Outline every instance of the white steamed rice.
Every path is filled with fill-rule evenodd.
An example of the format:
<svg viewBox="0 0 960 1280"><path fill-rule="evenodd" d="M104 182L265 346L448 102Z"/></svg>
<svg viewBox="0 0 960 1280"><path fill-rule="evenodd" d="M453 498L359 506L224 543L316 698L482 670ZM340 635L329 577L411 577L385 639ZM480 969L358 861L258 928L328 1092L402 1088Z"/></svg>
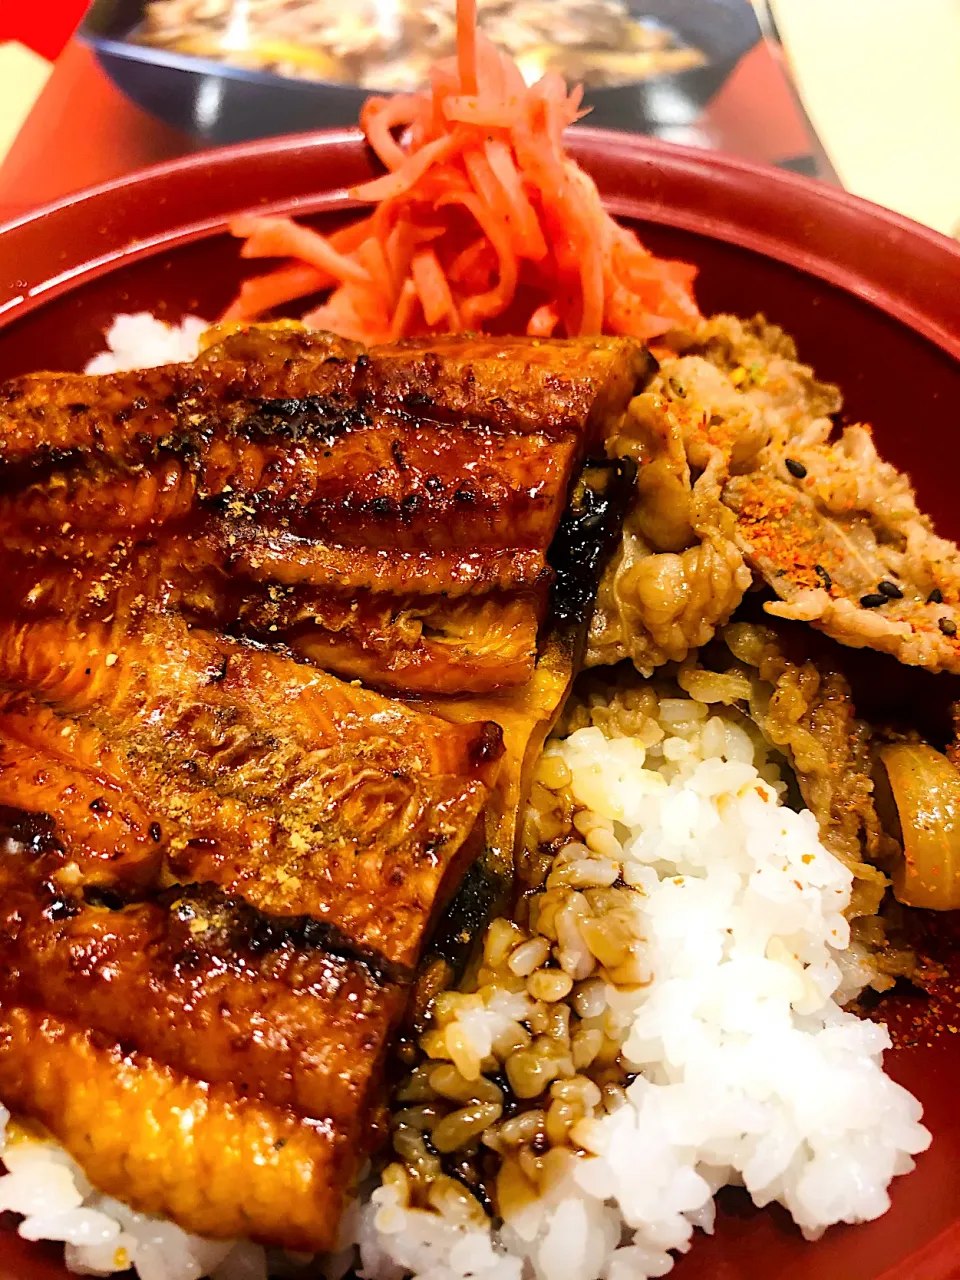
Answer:
<svg viewBox="0 0 960 1280"><path fill-rule="evenodd" d="M574 799L605 828L603 854L621 881L637 890L649 982L628 988L606 985L605 1001L625 1028L624 1067L636 1075L620 1108L576 1124L569 1145L553 1149L541 1197L516 1205L498 1227L411 1208L397 1180L377 1188L345 1224L344 1246L358 1241L360 1274L373 1280L466 1280L639 1280L666 1275L698 1229L713 1230L715 1192L724 1185L743 1185L757 1204L783 1203L806 1236L814 1239L833 1223L871 1220L889 1206L888 1186L930 1142L918 1102L881 1070L888 1031L841 1008L864 980L862 958L846 956L851 875L821 844L813 815L785 808L769 760L744 728L690 699L664 698L659 702L660 741L608 736L594 726L547 747L569 770ZM265 1280L268 1262L263 1250L246 1242L204 1242L97 1194L62 1148L21 1136L2 1153L9 1172L0 1179L0 1208L25 1215L19 1231L30 1239L64 1240L70 1269L97 1276L133 1266L142 1280ZM141 316L119 317L108 335L110 351L93 362L97 371L191 357L204 322L191 318L175 329ZM523 1017L523 997L511 1006L474 1010L464 1026L480 1059L504 1018ZM350 1254L318 1268L341 1275Z"/></svg>
<svg viewBox="0 0 960 1280"><path fill-rule="evenodd" d="M695 1228L712 1230L714 1193L723 1185L744 1185L758 1206L779 1200L810 1239L835 1223L869 1221L889 1208L888 1186L930 1142L918 1101L883 1073L880 1057L891 1041L885 1028L844 1011L833 998L841 987L851 875L821 844L813 814L788 810L754 764L754 746L745 731L708 714L703 704L666 699L679 736L669 736L650 754L636 738L607 739L598 727L582 729L550 748L572 771L574 799L612 824L622 847L620 875L641 892L652 982L627 994L608 985L607 1002L627 1007L632 1023L623 1049L627 1067L640 1073L627 1090L628 1106L576 1126L572 1139L593 1157L558 1151L547 1194L520 1209L499 1232L443 1222L428 1212L406 1209L393 1185L375 1191L363 1215L361 1246L365 1274L395 1280L406 1270L425 1280L516 1280L531 1273L541 1280L639 1280L667 1274L673 1264L670 1250L687 1251Z"/></svg>
<svg viewBox="0 0 960 1280"><path fill-rule="evenodd" d="M195 359L198 353L200 336L211 323L196 316L185 316L179 324L170 324L156 318L149 313L118 314L104 335L108 349L94 357L85 366L85 373L101 375L130 369L155 367L168 363L188 362Z"/></svg>

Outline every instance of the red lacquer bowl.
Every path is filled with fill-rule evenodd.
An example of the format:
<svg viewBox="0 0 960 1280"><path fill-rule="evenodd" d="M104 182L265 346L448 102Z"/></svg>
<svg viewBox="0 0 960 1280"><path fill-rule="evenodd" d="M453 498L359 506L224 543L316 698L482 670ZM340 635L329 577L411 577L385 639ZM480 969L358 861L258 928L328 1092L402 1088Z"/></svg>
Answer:
<svg viewBox="0 0 960 1280"><path fill-rule="evenodd" d="M635 223L652 250L699 264L699 298L704 311L763 312L796 336L803 356L845 390L847 420L872 422L884 455L912 473L922 502L945 535L960 537L960 246L888 212L812 181L727 158L603 131L578 128L569 138L573 153L594 175L611 210ZM50 207L0 230L0 378L38 368L78 369L101 345L100 332L115 312L147 309L175 319L189 310L212 318L227 303L246 267L223 228L229 215L255 206L314 216L321 227L348 217L352 206L344 188L371 175L371 159L357 132L328 132L248 144L163 165ZM942 1280L960 1276L960 1053L959 1012L948 998L940 1007L943 1032L925 1031L917 1044L888 1054L889 1071L921 1098L935 1142L914 1173L893 1183L893 1208L876 1224L831 1229L817 1244L806 1244L781 1213L755 1210L733 1196L724 1202L714 1237L700 1237L673 1273L680 1280ZM0 1233L0 1280L52 1280L65 1275L57 1247L27 1245L11 1229Z"/></svg>

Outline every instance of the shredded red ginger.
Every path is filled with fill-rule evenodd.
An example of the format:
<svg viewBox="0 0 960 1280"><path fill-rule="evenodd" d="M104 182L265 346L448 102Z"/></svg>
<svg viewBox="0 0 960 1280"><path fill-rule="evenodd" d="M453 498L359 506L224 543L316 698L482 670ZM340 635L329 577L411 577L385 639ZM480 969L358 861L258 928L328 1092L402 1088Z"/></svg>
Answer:
<svg viewBox="0 0 960 1280"><path fill-rule="evenodd" d="M233 220L231 232L244 240L242 257L291 258L290 264L246 282L222 319L248 321L293 300L332 288L326 302L303 317L307 324L369 343L433 333L467 331L525 332L534 336L621 334L648 340L700 319L692 289L695 267L655 257L604 210L595 183L563 150L563 131L581 117L582 87L568 91L560 75L550 72L529 88L515 63L476 30L476 0L458 0L458 57L433 66L429 91L367 99L359 116L364 135L388 172L352 191L356 199L376 205L371 215L326 237L285 217L244 216Z"/></svg>

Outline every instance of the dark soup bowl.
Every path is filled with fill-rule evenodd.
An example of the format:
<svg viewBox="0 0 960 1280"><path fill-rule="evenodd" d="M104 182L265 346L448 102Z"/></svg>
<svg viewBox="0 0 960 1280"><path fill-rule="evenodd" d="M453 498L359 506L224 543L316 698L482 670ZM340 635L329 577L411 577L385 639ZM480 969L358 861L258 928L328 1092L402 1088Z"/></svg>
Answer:
<svg viewBox="0 0 960 1280"><path fill-rule="evenodd" d="M697 263L699 299L704 312L762 313L794 335L803 358L845 391L845 420L872 423L882 454L912 476L922 504L945 536L960 537L960 511L953 485L960 465L960 246L880 208L809 180L726 158L598 130L578 129L570 137L571 152L593 175L611 211L635 226L652 251ZM171 320L191 312L213 319L228 302L247 268L225 226L231 214L248 209L288 211L328 229L350 218L354 207L346 188L372 174L374 164L358 132L342 130L250 143L157 167L74 197L0 229L0 378L38 369L79 369L102 345L102 331L115 313L148 310ZM699 1237L672 1274L681 1280L947 1280L960 1274L960 1109L955 1100L960 1071L960 1014L954 985L960 974L948 918L931 925L932 944L947 972L933 997L897 993L881 1002L897 1046L885 1056L889 1071L920 1098L934 1141L911 1175L895 1180L889 1213L866 1226L832 1228L816 1243L806 1243L782 1213L757 1210L736 1193L723 1193L715 1233ZM58 1247L24 1242L12 1217L0 1235L0 1280L49 1280L66 1275Z"/></svg>
<svg viewBox="0 0 960 1280"><path fill-rule="evenodd" d="M220 144L314 128L347 126L355 123L360 107L372 89L352 83L295 78L145 44L137 37L144 20L145 0L93 0L78 33L94 49L105 70L124 93L152 114L211 143ZM631 13L657 21L685 45L695 47L703 56L703 64L587 91L585 99L595 125L656 134L661 126L694 120L745 53L760 40L760 28L752 8L741 0L714 0L707 6L699 0L628 0Z"/></svg>

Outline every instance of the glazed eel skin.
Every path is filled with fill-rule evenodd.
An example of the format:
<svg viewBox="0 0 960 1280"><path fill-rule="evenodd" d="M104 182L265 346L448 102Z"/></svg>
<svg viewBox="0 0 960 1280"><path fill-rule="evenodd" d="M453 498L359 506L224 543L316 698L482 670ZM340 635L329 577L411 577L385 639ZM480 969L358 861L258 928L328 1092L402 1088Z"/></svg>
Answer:
<svg viewBox="0 0 960 1280"><path fill-rule="evenodd" d="M0 695L0 1100L62 1141L98 1188L208 1237L244 1236L298 1250L328 1250L357 1172L383 1136L387 1057L431 933L484 846L507 860L527 762L570 685L573 649L559 638L551 546L587 452L598 450L653 366L632 341L560 342L456 338L367 350L327 334L265 326L221 336L192 364L101 377L31 374L0 387Z"/></svg>
<svg viewBox="0 0 960 1280"><path fill-rule="evenodd" d="M176 602L194 621L269 643L282 639L296 651L343 677L404 694L478 693L522 685L531 676L550 577L546 554L583 455L598 448L653 365L642 347L627 340L445 339L366 350L330 335L295 329L257 328L236 333L206 350L195 364L96 378L72 375L22 377L0 389L0 548L17 568L27 606L37 581L45 592L71 592L68 612L86 603L109 615L117 583L137 579Z"/></svg>

